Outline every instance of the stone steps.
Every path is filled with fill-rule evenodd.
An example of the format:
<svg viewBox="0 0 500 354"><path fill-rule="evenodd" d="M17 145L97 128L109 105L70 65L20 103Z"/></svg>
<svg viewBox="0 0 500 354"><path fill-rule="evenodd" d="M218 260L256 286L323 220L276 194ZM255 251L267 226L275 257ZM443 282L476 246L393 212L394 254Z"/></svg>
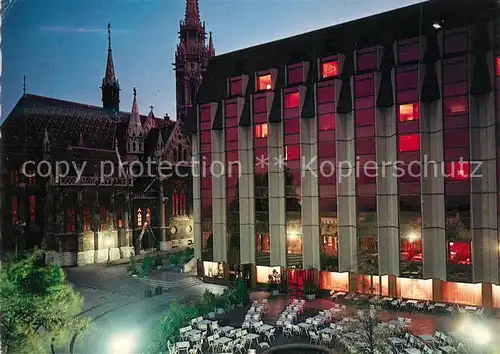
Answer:
<svg viewBox="0 0 500 354"><path fill-rule="evenodd" d="M171 281L154 279L146 278L139 278L144 284L150 287L154 288L160 286L165 290L171 290L169 291L192 287L198 285L203 284L203 282L195 277L187 277L185 278Z"/></svg>

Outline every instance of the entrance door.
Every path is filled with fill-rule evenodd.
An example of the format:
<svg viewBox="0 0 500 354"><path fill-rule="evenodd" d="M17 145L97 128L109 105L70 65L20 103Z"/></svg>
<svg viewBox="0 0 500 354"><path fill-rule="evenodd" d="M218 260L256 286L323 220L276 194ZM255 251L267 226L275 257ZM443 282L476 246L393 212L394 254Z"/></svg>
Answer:
<svg viewBox="0 0 500 354"><path fill-rule="evenodd" d="M290 293L291 296L300 296L303 294L304 278L304 270L295 268L288 268L287 273L287 281L288 289Z"/></svg>

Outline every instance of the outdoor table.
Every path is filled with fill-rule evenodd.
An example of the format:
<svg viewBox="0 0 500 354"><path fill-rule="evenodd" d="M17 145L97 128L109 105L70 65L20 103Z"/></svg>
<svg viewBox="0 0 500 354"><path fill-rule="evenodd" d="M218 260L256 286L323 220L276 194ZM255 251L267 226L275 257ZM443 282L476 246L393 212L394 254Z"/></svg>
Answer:
<svg viewBox="0 0 500 354"><path fill-rule="evenodd" d="M467 311L476 311L477 309L477 307L471 306L466 306L465 309Z"/></svg>
<svg viewBox="0 0 500 354"><path fill-rule="evenodd" d="M190 343L188 342L177 342L176 344L176 348L179 350L183 350L188 351L190 346Z"/></svg>
<svg viewBox="0 0 500 354"><path fill-rule="evenodd" d="M299 323L298 326L305 329L306 330L310 328L311 326L310 324L303 322L301 323Z"/></svg>
<svg viewBox="0 0 500 354"><path fill-rule="evenodd" d="M225 326L221 328L221 331L225 333L229 332L235 328L231 326Z"/></svg>
<svg viewBox="0 0 500 354"><path fill-rule="evenodd" d="M324 328L318 332L321 332L319 333L333 334L335 331L331 328L326 327L328 328Z"/></svg>
<svg viewBox="0 0 500 354"><path fill-rule="evenodd" d="M274 327L268 324L263 324L263 325L259 327L259 329L262 333L263 330L264 332L269 330L273 328L274 328Z"/></svg>
<svg viewBox="0 0 500 354"><path fill-rule="evenodd" d="M404 344L405 342L405 341L398 337L393 337L389 338L389 339L392 345L396 345L395 346Z"/></svg>
<svg viewBox="0 0 500 354"><path fill-rule="evenodd" d="M317 315L313 318L315 319L323 323L324 323L329 320L329 317L321 315Z"/></svg>
<svg viewBox="0 0 500 354"><path fill-rule="evenodd" d="M260 336L254 333L250 333L248 334L243 338L245 338L251 342L254 340L258 340L259 337Z"/></svg>
<svg viewBox="0 0 500 354"><path fill-rule="evenodd" d="M440 350L446 353L453 353L455 351L453 347L449 346L442 346L444 347L439 347L439 351Z"/></svg>
<svg viewBox="0 0 500 354"><path fill-rule="evenodd" d="M445 308L446 306L446 304L442 303L438 303L434 304L434 307L438 307Z"/></svg>
<svg viewBox="0 0 500 354"><path fill-rule="evenodd" d="M222 337L217 339L214 341L218 344L223 345L231 341L231 339L226 337Z"/></svg>
<svg viewBox="0 0 500 354"><path fill-rule="evenodd" d="M198 329L194 329L192 330L191 330L185 333L185 334L189 339L189 337L193 337L201 334L201 331L197 330Z"/></svg>
<svg viewBox="0 0 500 354"><path fill-rule="evenodd" d="M425 342L434 342L435 340L435 339L432 335L426 334L421 334L423 335L419 335L417 336Z"/></svg>
<svg viewBox="0 0 500 354"><path fill-rule="evenodd" d="M411 354L421 354L421 351L415 348L406 348L405 351L406 353Z"/></svg>
<svg viewBox="0 0 500 354"><path fill-rule="evenodd" d="M391 301L394 299L390 297L385 297L380 300L382 301Z"/></svg>
<svg viewBox="0 0 500 354"><path fill-rule="evenodd" d="M347 294L344 292L339 292L334 295L338 296L344 296Z"/></svg>
<svg viewBox="0 0 500 354"><path fill-rule="evenodd" d="M203 320L199 322L197 323L199 324L203 324L208 325L213 323L213 321L206 319Z"/></svg>
<svg viewBox="0 0 500 354"><path fill-rule="evenodd" d="M415 305L419 302L415 300L409 300L405 303L408 304L410 304Z"/></svg>

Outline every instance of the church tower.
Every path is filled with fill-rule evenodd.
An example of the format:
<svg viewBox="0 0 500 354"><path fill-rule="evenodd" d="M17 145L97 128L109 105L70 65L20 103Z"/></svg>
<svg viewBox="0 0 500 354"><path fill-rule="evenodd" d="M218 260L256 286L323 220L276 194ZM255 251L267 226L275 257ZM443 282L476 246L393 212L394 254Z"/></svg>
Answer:
<svg viewBox="0 0 500 354"><path fill-rule="evenodd" d="M107 27L108 31L108 51L106 69L104 78L103 78L101 87L103 108L108 109L114 110L118 111L120 102L119 93L120 89L118 81L116 78L114 68L112 53L111 42L111 26L109 22Z"/></svg>
<svg viewBox="0 0 500 354"><path fill-rule="evenodd" d="M186 0L185 19L180 22L179 41L175 55L175 61L174 65L176 73L176 87L177 119L183 121L196 96L196 94L201 84L202 77L207 67L209 59L215 55L211 31L209 37L209 43L207 47L206 42L206 37L205 24L200 21L199 6L198 0Z"/></svg>
<svg viewBox="0 0 500 354"><path fill-rule="evenodd" d="M137 97L137 92L134 86L133 93L133 101L132 108L127 131L127 144L126 146L127 160L129 163L136 160L139 160L144 153L144 131L142 125L136 95Z"/></svg>

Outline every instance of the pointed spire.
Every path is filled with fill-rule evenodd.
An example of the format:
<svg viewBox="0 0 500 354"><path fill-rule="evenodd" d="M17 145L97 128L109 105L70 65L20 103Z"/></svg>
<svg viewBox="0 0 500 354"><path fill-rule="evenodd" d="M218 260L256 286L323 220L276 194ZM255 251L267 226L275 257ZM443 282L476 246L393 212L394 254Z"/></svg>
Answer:
<svg viewBox="0 0 500 354"><path fill-rule="evenodd" d="M133 102L130 120L129 119L128 134L129 136L136 137L140 136L143 132L137 100L137 92L135 86L133 89L133 97L134 95Z"/></svg>
<svg viewBox="0 0 500 354"><path fill-rule="evenodd" d="M212 34L211 30L209 33L209 42L208 51L210 59L211 57L215 56L215 51L213 43Z"/></svg>
<svg viewBox="0 0 500 354"><path fill-rule="evenodd" d="M26 75L24 75L23 78L23 96L26 95Z"/></svg>
<svg viewBox="0 0 500 354"><path fill-rule="evenodd" d="M185 20L185 24L189 26L195 27L199 25L200 25L199 5L198 0L186 0Z"/></svg>
<svg viewBox="0 0 500 354"><path fill-rule="evenodd" d="M144 134L147 135L152 128L154 128L158 127L156 120L156 118L154 115L153 108L155 107L152 105L151 104L150 109L151 109L145 122L144 121L143 131L144 129Z"/></svg>
<svg viewBox="0 0 500 354"><path fill-rule="evenodd" d="M103 80L103 86L107 85L112 86L116 85L116 80L113 61L111 45L111 25L109 22L107 26L108 32L108 50L107 63L106 67L105 76Z"/></svg>
<svg viewBox="0 0 500 354"><path fill-rule="evenodd" d="M158 131L158 138L156 146L156 156L160 159L163 153L164 144L162 136L162 132L160 128Z"/></svg>

